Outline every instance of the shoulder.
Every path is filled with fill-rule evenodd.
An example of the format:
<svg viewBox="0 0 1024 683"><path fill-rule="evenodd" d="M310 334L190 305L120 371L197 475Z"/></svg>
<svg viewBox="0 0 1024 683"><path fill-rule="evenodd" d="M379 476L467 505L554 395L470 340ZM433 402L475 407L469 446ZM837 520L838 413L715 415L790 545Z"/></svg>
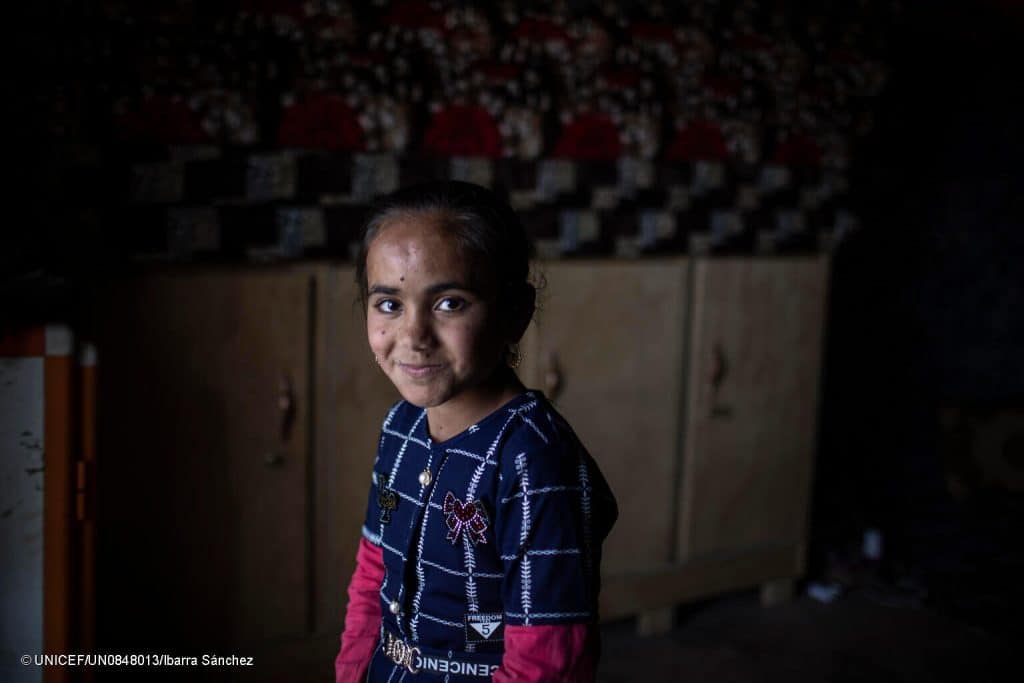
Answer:
<svg viewBox="0 0 1024 683"><path fill-rule="evenodd" d="M538 503L533 514L544 508L549 512L576 509L593 539L604 539L619 516L617 502L601 470L568 422L542 395L538 393L537 400L524 403L517 411L499 458L499 489L502 503L528 498L538 500L535 496L544 496L545 505Z"/></svg>
<svg viewBox="0 0 1024 683"><path fill-rule="evenodd" d="M547 481L575 480L580 463L587 461L587 452L567 422L540 392L530 392L529 399L510 409L508 432L499 456L499 466L503 478L510 476L517 477L527 473L533 478L539 477Z"/></svg>

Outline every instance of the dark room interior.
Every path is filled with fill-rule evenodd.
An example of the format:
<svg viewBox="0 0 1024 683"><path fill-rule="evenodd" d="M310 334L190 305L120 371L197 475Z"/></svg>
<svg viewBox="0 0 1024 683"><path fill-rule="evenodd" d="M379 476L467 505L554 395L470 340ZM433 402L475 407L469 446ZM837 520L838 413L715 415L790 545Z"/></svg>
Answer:
<svg viewBox="0 0 1024 683"><path fill-rule="evenodd" d="M480 2L409 0L181 0L150 3L45 1L13 4L9 218L0 235L0 442L4 617L0 679L27 683L123 680L342 681L335 666L364 519L384 418L400 396L370 349L359 269L361 230L382 196L419 182L449 179L481 184L514 209L531 244L529 277L539 304L509 367L564 415L607 478L619 510L601 557L598 681L758 683L804 681L995 681L1015 677L1024 559L1024 93L1016 64L1024 38L1024 6L1011 0L756 0ZM393 680L446 680L396 667Z"/></svg>

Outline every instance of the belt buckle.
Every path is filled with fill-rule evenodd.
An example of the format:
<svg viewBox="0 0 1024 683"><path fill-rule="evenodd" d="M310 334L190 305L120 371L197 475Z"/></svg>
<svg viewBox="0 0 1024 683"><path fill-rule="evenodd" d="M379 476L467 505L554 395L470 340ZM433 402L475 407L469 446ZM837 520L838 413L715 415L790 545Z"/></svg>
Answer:
<svg viewBox="0 0 1024 683"><path fill-rule="evenodd" d="M394 663L407 669L410 673L414 675L418 673L419 669L413 666L414 656L420 656L422 651L417 647L411 647L401 639L394 637L388 630L385 635L387 635L384 652Z"/></svg>

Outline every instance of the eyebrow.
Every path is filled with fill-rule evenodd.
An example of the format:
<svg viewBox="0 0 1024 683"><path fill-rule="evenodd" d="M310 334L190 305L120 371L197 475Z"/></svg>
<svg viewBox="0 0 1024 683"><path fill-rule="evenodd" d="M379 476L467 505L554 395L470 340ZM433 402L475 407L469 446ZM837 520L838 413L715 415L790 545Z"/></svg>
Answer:
<svg viewBox="0 0 1024 683"><path fill-rule="evenodd" d="M431 295L450 290L461 290L469 292L476 292L472 288L456 281L446 281L429 286L426 290L426 294ZM370 295L378 294L393 295L399 294L401 290L398 288L380 284L374 284L369 288L368 293Z"/></svg>

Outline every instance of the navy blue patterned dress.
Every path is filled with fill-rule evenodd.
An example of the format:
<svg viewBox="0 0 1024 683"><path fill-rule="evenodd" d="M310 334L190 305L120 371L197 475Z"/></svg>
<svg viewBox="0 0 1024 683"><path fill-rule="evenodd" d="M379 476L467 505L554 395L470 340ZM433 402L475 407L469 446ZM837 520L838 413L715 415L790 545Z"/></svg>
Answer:
<svg viewBox="0 0 1024 683"><path fill-rule="evenodd" d="M502 661L504 626L578 623L596 620L602 543L618 515L615 500L601 472L569 426L539 391L524 393L459 434L437 444L428 435L426 411L401 400L384 420L363 535L383 550L385 573L380 592L383 618L380 641L370 664L367 681L431 680L486 681Z"/></svg>

